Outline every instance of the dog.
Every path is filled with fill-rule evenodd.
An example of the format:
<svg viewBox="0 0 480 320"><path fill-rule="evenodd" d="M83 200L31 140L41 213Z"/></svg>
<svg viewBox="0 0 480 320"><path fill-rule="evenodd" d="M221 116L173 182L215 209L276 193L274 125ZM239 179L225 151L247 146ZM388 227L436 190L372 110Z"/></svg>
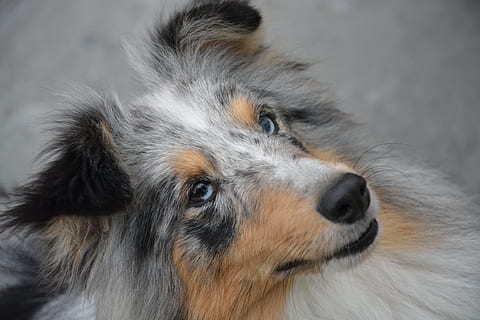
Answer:
<svg viewBox="0 0 480 320"><path fill-rule="evenodd" d="M1 218L3 232L11 237L1 249L9 259L3 266L17 279L1 291L0 312L2 319L148 320L157 319L349 319L353 320L420 319L480 319L480 211L466 195L436 172L406 162L389 153L390 145L371 145L362 135L361 126L340 110L308 74L308 66L274 50L263 41L260 12L247 0L201 0L189 4L152 28L143 49L131 55L144 80L147 93L127 107L122 105L113 94L95 89L75 94L46 152L50 156L43 169L18 191Z"/></svg>

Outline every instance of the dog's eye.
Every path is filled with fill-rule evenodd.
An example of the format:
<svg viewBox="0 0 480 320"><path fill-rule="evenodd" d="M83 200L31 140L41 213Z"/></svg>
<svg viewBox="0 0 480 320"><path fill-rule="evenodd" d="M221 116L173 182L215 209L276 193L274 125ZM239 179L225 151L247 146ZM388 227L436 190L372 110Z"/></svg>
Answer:
<svg viewBox="0 0 480 320"><path fill-rule="evenodd" d="M259 117L259 124L267 135L273 135L277 133L278 131L278 125L273 116L268 114Z"/></svg>
<svg viewBox="0 0 480 320"><path fill-rule="evenodd" d="M199 206L206 202L210 201L214 198L216 193L216 189L215 185L210 182L206 181L199 181L194 184L190 190L189 195L189 204L193 206Z"/></svg>

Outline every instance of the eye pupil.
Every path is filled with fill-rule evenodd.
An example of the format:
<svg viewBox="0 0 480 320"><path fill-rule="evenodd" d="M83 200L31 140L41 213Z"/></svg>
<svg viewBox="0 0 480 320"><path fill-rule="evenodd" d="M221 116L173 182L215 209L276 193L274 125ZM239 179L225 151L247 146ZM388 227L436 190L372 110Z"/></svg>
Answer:
<svg viewBox="0 0 480 320"><path fill-rule="evenodd" d="M209 186L202 183L198 184L197 184L193 190L193 195L197 197L202 198L206 196L208 194L209 190Z"/></svg>
<svg viewBox="0 0 480 320"><path fill-rule="evenodd" d="M199 205L204 203L205 202L212 200L215 194L215 188L213 184L209 182L202 181L194 184L190 191L189 196L189 200L190 204L195 205Z"/></svg>
<svg viewBox="0 0 480 320"><path fill-rule="evenodd" d="M262 128L267 135L271 135L275 134L278 130L278 127L275 121L269 116L263 116L259 118L259 123Z"/></svg>

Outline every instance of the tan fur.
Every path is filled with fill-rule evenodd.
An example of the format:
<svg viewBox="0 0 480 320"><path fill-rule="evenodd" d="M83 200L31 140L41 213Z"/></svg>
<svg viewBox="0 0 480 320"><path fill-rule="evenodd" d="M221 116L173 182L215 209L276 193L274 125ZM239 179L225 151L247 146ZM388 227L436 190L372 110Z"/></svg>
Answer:
<svg viewBox="0 0 480 320"><path fill-rule="evenodd" d="M313 202L286 191L264 191L257 195L258 203L258 210L253 216L245 218L241 221L238 236L221 259L210 266L201 266L190 263L184 252L181 241L177 242L174 249L174 261L186 290L186 302L190 319L279 319L290 283L291 279L280 279L273 276L274 269L279 265L296 259L317 260L323 256L327 256L328 248L323 248L325 252L321 253L321 236L327 224L314 209Z"/></svg>
<svg viewBox="0 0 480 320"><path fill-rule="evenodd" d="M205 174L213 174L214 170L209 160L200 152L192 150L183 150L178 153L174 160L172 165L174 169L177 176L185 180L191 178Z"/></svg>
<svg viewBox="0 0 480 320"><path fill-rule="evenodd" d="M291 288L293 283L293 279L286 279L275 286L268 292L266 292L263 299L259 299L255 304L254 302L248 311L243 318L245 319L260 320L277 320L282 318L285 301L289 291Z"/></svg>
<svg viewBox="0 0 480 320"><path fill-rule="evenodd" d="M385 202L382 202L379 214L379 220L383 227L383 233L380 239L379 246L382 249L399 251L400 250L418 250L421 246L425 247L427 238L432 238L433 234L431 230L427 229L423 223L404 212L399 208Z"/></svg>
<svg viewBox="0 0 480 320"><path fill-rule="evenodd" d="M104 141L108 143L109 145L113 145L113 137L111 131L110 125L104 120L100 122L99 126L101 130Z"/></svg>
<svg viewBox="0 0 480 320"><path fill-rule="evenodd" d="M45 267L47 272L60 284L64 282L67 277L77 273L81 264L88 265L88 261L84 261L85 254L98 243L100 239L108 230L108 218L99 217L59 216L52 219L47 226L45 230L44 236L48 241L50 246L48 263Z"/></svg>
<svg viewBox="0 0 480 320"><path fill-rule="evenodd" d="M217 32L208 36L202 45L205 48L209 47L218 46L224 48L229 48L237 53L244 54L253 54L258 51L261 46L263 38L263 27L258 27L260 28L251 33L235 32Z"/></svg>
<svg viewBox="0 0 480 320"><path fill-rule="evenodd" d="M263 28L260 26L257 30L252 33L248 34L248 36L243 36L240 40L235 43L237 44L233 46L234 50L245 53L252 54L256 52L261 46L263 39Z"/></svg>
<svg viewBox="0 0 480 320"><path fill-rule="evenodd" d="M256 109L253 103L247 98L243 96L234 96L230 103L231 109L231 115L234 120L238 123L243 126L249 127L253 127L257 126L257 118Z"/></svg>

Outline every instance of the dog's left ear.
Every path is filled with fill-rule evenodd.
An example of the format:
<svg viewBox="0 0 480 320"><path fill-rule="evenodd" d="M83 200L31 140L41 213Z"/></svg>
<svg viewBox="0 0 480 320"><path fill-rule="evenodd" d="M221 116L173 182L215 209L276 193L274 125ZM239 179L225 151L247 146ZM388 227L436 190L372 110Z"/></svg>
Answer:
<svg viewBox="0 0 480 320"><path fill-rule="evenodd" d="M261 45L258 30L262 20L258 11L249 4L249 1L243 0L204 0L194 2L176 14L164 25L157 26L153 32L151 38L154 49L161 51L166 49L172 50L177 54L185 54L189 52L195 52L209 47L228 48L237 52L250 53L257 51Z"/></svg>
<svg viewBox="0 0 480 320"><path fill-rule="evenodd" d="M122 210L127 206L131 199L133 194L128 173L121 159L117 144L120 137L119 127L122 121L120 109L113 98L97 96L93 98L85 99L69 114L61 119L61 126L57 133L57 137L52 143L48 151L52 158L45 168L28 184L19 189L16 205L7 211L3 217L6 227L28 226L37 227L46 225L52 218L60 216L104 216L113 214Z"/></svg>

